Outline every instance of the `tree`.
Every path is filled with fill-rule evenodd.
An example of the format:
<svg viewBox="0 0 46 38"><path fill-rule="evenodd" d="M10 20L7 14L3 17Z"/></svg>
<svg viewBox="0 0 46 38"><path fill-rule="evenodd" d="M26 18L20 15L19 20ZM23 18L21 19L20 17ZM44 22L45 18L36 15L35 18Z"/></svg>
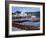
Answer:
<svg viewBox="0 0 46 38"><path fill-rule="evenodd" d="M24 12L28 15L32 15L32 13L30 12Z"/></svg>
<svg viewBox="0 0 46 38"><path fill-rule="evenodd" d="M15 13L16 13L18 17L21 12L22 11L16 11Z"/></svg>
<svg viewBox="0 0 46 38"><path fill-rule="evenodd" d="M20 14L21 12L20 11L16 11L15 13Z"/></svg>

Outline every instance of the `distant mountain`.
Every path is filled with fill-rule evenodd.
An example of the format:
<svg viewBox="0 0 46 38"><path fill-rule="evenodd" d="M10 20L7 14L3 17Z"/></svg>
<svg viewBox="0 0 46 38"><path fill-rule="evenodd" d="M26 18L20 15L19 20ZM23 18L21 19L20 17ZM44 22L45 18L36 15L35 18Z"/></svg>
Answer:
<svg viewBox="0 0 46 38"><path fill-rule="evenodd" d="M25 13L34 15L39 18L40 16L40 11L36 11L38 12L25 12Z"/></svg>
<svg viewBox="0 0 46 38"><path fill-rule="evenodd" d="M40 17L40 11L36 11L38 12L26 12L24 13L35 15L36 17ZM16 11L16 12L11 14L16 15L17 12L17 14L21 14L21 12L20 11Z"/></svg>
<svg viewBox="0 0 46 38"><path fill-rule="evenodd" d="M40 12L33 12L34 15L38 18L40 18Z"/></svg>
<svg viewBox="0 0 46 38"><path fill-rule="evenodd" d="M41 12L37 11L39 12L30 12L33 14L39 14Z"/></svg>

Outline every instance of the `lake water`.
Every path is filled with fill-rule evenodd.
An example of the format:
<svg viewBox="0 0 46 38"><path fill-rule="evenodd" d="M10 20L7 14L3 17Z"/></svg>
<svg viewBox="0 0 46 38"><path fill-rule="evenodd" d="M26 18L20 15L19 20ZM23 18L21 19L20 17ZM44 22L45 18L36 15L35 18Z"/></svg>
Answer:
<svg viewBox="0 0 46 38"><path fill-rule="evenodd" d="M40 26L40 22L32 22L29 21L21 23L22 24L30 25L39 27Z"/></svg>
<svg viewBox="0 0 46 38"><path fill-rule="evenodd" d="M30 25L39 27L40 26L40 22L32 22L32 19L30 18L22 18L18 20L27 20L23 22L19 22L22 24Z"/></svg>

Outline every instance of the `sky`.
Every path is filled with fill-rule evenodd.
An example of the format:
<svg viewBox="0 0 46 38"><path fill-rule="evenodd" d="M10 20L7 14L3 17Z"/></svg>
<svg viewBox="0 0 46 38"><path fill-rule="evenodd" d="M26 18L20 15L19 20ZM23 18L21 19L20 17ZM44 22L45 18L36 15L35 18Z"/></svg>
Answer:
<svg viewBox="0 0 46 38"><path fill-rule="evenodd" d="M13 13L17 11L17 10L23 12L35 12L40 11L40 8L36 7L38 8L34 7L14 7L13 5L12 10Z"/></svg>

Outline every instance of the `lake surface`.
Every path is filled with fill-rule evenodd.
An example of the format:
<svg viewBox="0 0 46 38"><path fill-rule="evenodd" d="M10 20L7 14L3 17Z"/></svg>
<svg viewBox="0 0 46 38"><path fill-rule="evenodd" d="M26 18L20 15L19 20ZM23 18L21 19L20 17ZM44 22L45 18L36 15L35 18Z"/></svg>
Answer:
<svg viewBox="0 0 46 38"><path fill-rule="evenodd" d="M40 26L40 22L32 22L32 19L30 18L23 18L19 19L15 19L18 20L26 20L22 22L20 22L21 24L30 25L39 27Z"/></svg>
<svg viewBox="0 0 46 38"><path fill-rule="evenodd" d="M32 22L29 21L21 23L22 24L30 25L39 27L40 26L40 22Z"/></svg>

